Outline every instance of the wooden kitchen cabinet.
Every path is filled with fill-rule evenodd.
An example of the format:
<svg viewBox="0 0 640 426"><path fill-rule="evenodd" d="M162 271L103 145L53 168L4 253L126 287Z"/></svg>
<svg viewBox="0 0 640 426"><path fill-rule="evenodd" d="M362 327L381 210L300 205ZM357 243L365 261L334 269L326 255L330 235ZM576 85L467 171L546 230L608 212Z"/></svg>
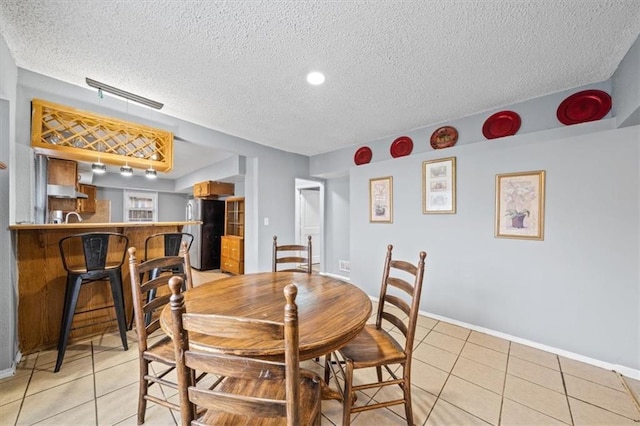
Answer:
<svg viewBox="0 0 640 426"><path fill-rule="evenodd" d="M75 186L78 178L77 165L76 161L54 158L48 158L47 163L47 183L49 184L67 186Z"/></svg>
<svg viewBox="0 0 640 426"><path fill-rule="evenodd" d="M240 237L244 237L245 213L245 202L244 197L230 197L225 200L225 235L232 235Z"/></svg>
<svg viewBox="0 0 640 426"><path fill-rule="evenodd" d="M234 184L232 183L209 181L199 182L193 185L193 190L194 197L199 198L216 198L216 200L218 196L226 196L234 194Z"/></svg>
<svg viewBox="0 0 640 426"><path fill-rule="evenodd" d="M96 213L96 200L97 190L96 186L92 185L80 184L79 187L79 192L86 194L89 197L85 199L78 199L78 204L77 208L79 213Z"/></svg>
<svg viewBox="0 0 640 426"><path fill-rule="evenodd" d="M221 236L221 271L225 271L236 275L244 273L244 238L236 236Z"/></svg>
<svg viewBox="0 0 640 426"><path fill-rule="evenodd" d="M225 234L221 239L221 270L236 274L244 274L244 239L245 207L244 197L230 197L225 200Z"/></svg>
<svg viewBox="0 0 640 426"><path fill-rule="evenodd" d="M52 185L69 186L76 187L78 177L77 166L77 162L75 161L56 158L48 158L47 163L47 184ZM69 198L60 198L48 197L48 205L49 211L60 210L66 213L77 209L77 200Z"/></svg>

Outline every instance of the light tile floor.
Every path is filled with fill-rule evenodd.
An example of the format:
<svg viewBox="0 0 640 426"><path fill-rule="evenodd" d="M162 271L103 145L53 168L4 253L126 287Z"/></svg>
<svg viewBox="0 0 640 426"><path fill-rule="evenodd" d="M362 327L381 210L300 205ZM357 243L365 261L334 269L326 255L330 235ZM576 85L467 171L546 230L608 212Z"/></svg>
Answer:
<svg viewBox="0 0 640 426"><path fill-rule="evenodd" d="M640 420L640 382L597 367L423 316L419 322L412 368L412 394L415 424L422 425L637 425ZM19 365L15 376L0 380L0 425L136 425L138 369L135 330L128 333L130 349L122 351L116 330L68 347L61 372L53 374L56 351L46 351L25 356ZM370 411L352 417L353 426L405 424L402 406ZM180 425L178 413L150 404L147 413L146 425ZM323 401L323 425L339 425L341 421L341 405L336 401ZM383 400L390 396L388 390L359 395L358 404L371 400ZM194 281L208 280L217 275L195 272ZM364 377L372 373L358 370ZM307 364L311 368L318 369L317 365Z"/></svg>

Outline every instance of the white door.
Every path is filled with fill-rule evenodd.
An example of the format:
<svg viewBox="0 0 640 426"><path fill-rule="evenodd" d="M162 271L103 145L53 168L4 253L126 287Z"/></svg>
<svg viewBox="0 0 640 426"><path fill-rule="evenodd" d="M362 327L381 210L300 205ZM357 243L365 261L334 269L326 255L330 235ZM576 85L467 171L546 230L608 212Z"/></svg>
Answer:
<svg viewBox="0 0 640 426"><path fill-rule="evenodd" d="M308 189L299 189L300 201L300 244L306 244L308 236L312 236L312 263L317 265L320 261L320 254L322 251L320 233L320 193L319 188L312 188Z"/></svg>

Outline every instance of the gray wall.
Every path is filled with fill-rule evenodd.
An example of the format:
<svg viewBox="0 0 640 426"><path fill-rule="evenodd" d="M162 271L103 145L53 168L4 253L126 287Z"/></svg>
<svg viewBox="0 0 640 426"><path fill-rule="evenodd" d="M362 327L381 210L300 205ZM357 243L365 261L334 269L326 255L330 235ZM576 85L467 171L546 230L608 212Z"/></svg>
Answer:
<svg viewBox="0 0 640 426"><path fill-rule="evenodd" d="M640 40L638 38L626 55L612 79L614 83L613 88L612 96L614 100L612 108L618 121L618 126L640 125L640 79L639 75L640 71Z"/></svg>
<svg viewBox="0 0 640 426"><path fill-rule="evenodd" d="M11 264L13 256L11 235L7 229L10 223L9 188L9 176L11 165L9 159L9 101L0 98L0 161L4 162L9 169L0 170L0 282L0 377L4 376L3 372L11 369L16 352L16 341L15 326L16 322L15 271L15 265Z"/></svg>
<svg viewBox="0 0 640 426"><path fill-rule="evenodd" d="M349 278L350 272L340 271L338 267L340 260L350 260L349 231L349 213L350 207L349 176L332 179L328 179L325 183L325 196L326 200L325 207L325 248L326 258L325 271L329 273L338 275Z"/></svg>
<svg viewBox="0 0 640 426"><path fill-rule="evenodd" d="M15 159L15 129L17 68L4 39L0 36L0 160L7 164L7 169L0 171L0 377L11 374L18 350L16 330L17 314L16 310L17 300L15 241L12 237L12 233L8 229L8 225L15 222L15 209L11 208L15 200L15 178L18 174Z"/></svg>
<svg viewBox="0 0 640 426"><path fill-rule="evenodd" d="M188 197L188 194L174 193L158 192L158 221L162 222L179 221L185 220L185 208ZM124 190L119 188L114 188L98 187L97 199L110 201L111 209L111 222L123 222L123 194Z"/></svg>
<svg viewBox="0 0 640 426"><path fill-rule="evenodd" d="M600 131L594 124L583 124L594 128L593 132L576 136L561 137L554 131L513 137L411 156L350 169L351 279L373 296L377 293L386 243L394 243L397 256L416 262L419 250L428 251L427 269L421 306L422 310L612 363L636 369L640 368L640 354L638 350L639 251L640 183L639 171L640 127ZM544 242L494 238L495 174L541 169L547 171L547 181ZM421 205L421 167L423 161L450 156L457 157L457 215L423 215ZM371 224L368 220L368 184L370 178L390 175L394 180L394 224Z"/></svg>

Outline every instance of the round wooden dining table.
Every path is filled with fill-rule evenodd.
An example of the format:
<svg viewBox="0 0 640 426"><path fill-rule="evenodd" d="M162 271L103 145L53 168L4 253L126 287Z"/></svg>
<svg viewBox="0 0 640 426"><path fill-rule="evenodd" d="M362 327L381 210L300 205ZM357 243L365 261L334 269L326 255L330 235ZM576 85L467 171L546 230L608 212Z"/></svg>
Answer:
<svg viewBox="0 0 640 426"><path fill-rule="evenodd" d="M363 291L353 284L323 275L300 272L267 272L233 276L205 283L184 292L186 312L253 318L282 322L284 318L284 287L292 283L296 285L298 290L296 299L299 319L299 352L301 361L325 355L342 347L362 330L371 313L371 301ZM196 333L189 333L190 346L199 350L265 358L281 358L284 353L284 341L249 342L241 338L235 339L207 336ZM169 304L161 312L160 324L165 333L172 337L172 318Z"/></svg>

